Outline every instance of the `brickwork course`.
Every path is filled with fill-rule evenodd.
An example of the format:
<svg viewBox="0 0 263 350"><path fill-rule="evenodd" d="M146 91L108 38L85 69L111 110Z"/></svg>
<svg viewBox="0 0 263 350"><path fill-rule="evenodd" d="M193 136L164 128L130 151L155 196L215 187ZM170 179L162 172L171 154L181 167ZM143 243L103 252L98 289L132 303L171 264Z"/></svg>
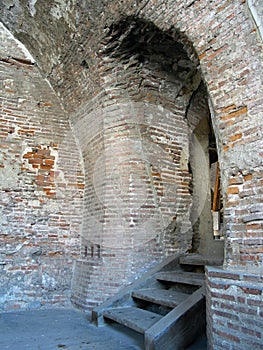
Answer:
<svg viewBox="0 0 263 350"><path fill-rule="evenodd" d="M246 349L251 343L256 350L263 347L262 281L263 269L263 179L262 175L263 131L262 2L254 0L188 0L96 1L92 2L31 0L27 2L16 0L2 0L0 5L1 21L0 71L1 75L0 230L1 310L68 307L71 303L88 311L114 294L122 287L132 282L157 263L172 254L198 251L203 246L202 231L212 231L210 173L217 160L220 166L221 204L221 234L224 240L224 264L222 269L207 269L207 331L209 347L213 349Z"/></svg>

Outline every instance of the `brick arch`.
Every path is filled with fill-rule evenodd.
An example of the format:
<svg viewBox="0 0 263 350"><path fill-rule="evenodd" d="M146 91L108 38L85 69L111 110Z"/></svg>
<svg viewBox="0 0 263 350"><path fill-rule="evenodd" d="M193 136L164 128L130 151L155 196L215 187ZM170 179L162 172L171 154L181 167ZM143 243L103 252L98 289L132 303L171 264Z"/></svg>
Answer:
<svg viewBox="0 0 263 350"><path fill-rule="evenodd" d="M202 79L198 57L191 43L185 34L174 28L164 31L161 30L151 22L145 20L134 16L128 16L111 25L106 35L99 46L100 57L106 58L110 58L121 64L128 66L127 61L132 58L134 66L136 61L142 66L149 60L149 69L152 69L154 75L154 71L159 69L164 71L171 76L165 83L170 89L176 89L176 86L170 84L169 79L180 82L181 86L175 95L175 100L180 94L184 94L185 114L190 133L192 133L202 119L207 120L203 123L211 124L211 120L208 103L208 96L206 88ZM205 198L210 198L208 202L211 202L210 194L203 192L202 197L198 199L196 194L196 203L189 203L192 220L192 225L195 225L197 213L201 214ZM130 85L125 86L126 91L125 96L127 100L144 101L149 101L148 96L141 94L133 96ZM166 107L172 112L175 106L171 103L167 106L160 96L155 95L155 104ZM209 152L204 148L208 156L201 158L210 168ZM139 76L141 86L144 82L138 69L135 74ZM206 131L210 128L210 133L209 137L212 137L213 131L213 126L209 125ZM213 222L208 212L206 220ZM211 228L209 238L207 239L211 241L213 236ZM189 167L192 167L191 162L190 156ZM191 181L196 183L193 177ZM118 81L117 73L115 76ZM165 123L165 119L161 121ZM193 183L189 186L193 187ZM201 208L197 208L198 204ZM207 210L209 212L209 204Z"/></svg>
<svg viewBox="0 0 263 350"><path fill-rule="evenodd" d="M206 84L209 95L213 123L216 134L219 156L222 172L222 180L224 195L226 234L226 256L225 265L230 266L239 264L244 266L248 263L259 266L262 261L259 245L244 237L253 235L252 231L255 226L255 235L260 237L258 222L255 215L250 216L251 223L246 217L255 210L254 205L259 206L258 190L262 171L261 154L254 154L253 149L262 149L262 121L260 117L262 109L262 103L260 99L262 74L261 57L261 43L249 14L247 5L228 1L206 4L206 1L192 2L190 7L183 3L181 7L176 3L167 6L160 7L160 16L149 6L145 6L140 15L152 21L161 28L165 30L171 27L177 28L185 34L193 44L199 60L203 79Z"/></svg>
<svg viewBox="0 0 263 350"><path fill-rule="evenodd" d="M70 115L73 126L78 122L78 111L85 110L85 104L100 92L100 69L103 62L98 62L97 53L98 44L104 36L104 31L122 18L132 16L153 24L163 32L175 31L185 34L177 39L186 38L192 45L186 46L186 51L192 46L199 60L202 77L208 92L213 123L217 139L221 166L224 195L226 234L226 252L225 267L237 266L244 268L249 265L256 267L262 263L262 244L261 229L262 221L260 201L260 183L262 176L261 152L262 148L262 103L261 99L262 89L261 83L262 77L261 50L262 44L244 1L202 1L160 1L154 5L150 0L135 7L132 1L123 3L112 1L98 9L92 6L87 17L87 9L83 8L77 14L77 9L73 9L74 16L67 16L60 18L51 17L55 30L51 30L49 4L45 4L41 15L36 3L36 15L25 16L26 20L14 21L5 20L22 41L29 45L37 41L37 36L41 38L40 45L35 45L37 50L34 56L38 58L43 71L47 75L55 90L59 92L65 108ZM23 5L4 11L4 16L11 15L19 16L15 11L23 11ZM43 25L37 26L40 17ZM64 49L60 43L64 42Z"/></svg>
<svg viewBox="0 0 263 350"><path fill-rule="evenodd" d="M258 191L261 168L261 155L253 153L253 149L262 149L262 122L260 114L262 110L261 93L262 68L261 63L261 42L251 18L246 4L234 3L226 1L215 4L211 3L207 5L205 1L198 1L188 6L184 4L181 7L175 2L165 6L160 4L156 12L150 2L138 13L138 17L152 22L159 28L164 31L174 30L178 33L183 33L183 36L178 35L177 40L186 43L185 47L192 58L197 55L200 65L201 73L209 95L209 104L216 136L222 175L222 182L224 197L226 232L226 255L225 266L231 266L237 264L245 265L249 262L256 266L263 260L256 242L253 251L253 245L249 238L246 245L243 237L252 235L251 230L254 226L257 231L258 225L253 226L253 216L251 216L252 223L246 221L250 213L255 211L254 205L260 201L256 192L253 198L248 195ZM246 209L241 216L241 209L234 209L239 206ZM254 233L259 236L259 230Z"/></svg>
<svg viewBox="0 0 263 350"><path fill-rule="evenodd" d="M111 67L110 61L98 59L99 45L112 24L129 17L155 25L161 32L180 33L176 40L184 44L189 57L200 67L201 76L208 93L210 109L218 146L224 195L225 245L225 269L207 269L207 298L208 338L210 348L223 348L227 346L237 348L262 347L262 315L259 310L262 300L262 176L262 42L256 28L262 28L257 18L256 25L250 16L248 4L253 14L260 1L226 0L214 1L202 0L196 1L166 0L137 2L113 0L108 2L88 2L77 2L77 6L63 2L54 6L53 2L38 1L28 7L18 0L15 7L5 1L1 5L3 22L30 51L60 98L80 143L89 140L90 125L77 129L82 115L89 114L102 104L107 105L105 87L110 88L110 75L105 77L109 85L103 85L103 66ZM154 254L162 255L158 245L147 244L133 253L128 249L119 254L114 250L105 252L96 244L89 247L83 245L83 259L76 262L73 287L73 301L81 306L90 307L114 293L121 285L132 279L152 264ZM42 306L38 301L49 303L56 302L61 305L69 300L64 298L68 291L61 293L62 299L58 300L58 291L54 282L54 274L59 274L58 283L63 289L64 275L58 272L65 268L65 261L59 260L62 266L55 265L52 273L44 262L45 275L43 280L47 293L45 298L31 296L31 307ZM157 164L151 168L154 184L161 195L164 189L164 182L160 175ZM19 251L27 250L34 260L42 259L40 251L24 245ZM25 151L25 164L35 159L36 150L31 148ZM153 128L138 124L138 130L147 138ZM167 240L174 229L176 220L172 220L163 239ZM27 276L37 275L36 265L30 265ZM15 135L13 127L3 131L9 139ZM51 157L56 156L55 149L43 149L43 145L38 145ZM168 143L167 133L158 128L159 134ZM175 149L169 148L174 159L179 146L174 145ZM22 270L10 269L10 273L23 275ZM18 137L29 137L32 130L25 129L26 133ZM94 144L93 151L95 155L99 154L100 148ZM69 230L60 219L61 231ZM54 300L50 296L50 288L54 288ZM145 259L145 252L149 252L150 260ZM93 255L93 261L89 260L86 255ZM118 132L132 132L124 128ZM133 271L135 275L128 275L127 271ZM126 267L122 270L118 268L122 264ZM60 118L63 125L64 112ZM40 109L49 107L40 104ZM74 218L72 225L78 225ZM36 79L36 71L31 79ZM49 87L44 84L45 88L50 92ZM97 124L94 117L91 122Z"/></svg>
<svg viewBox="0 0 263 350"><path fill-rule="evenodd" d="M192 229L190 220L192 203L190 189L192 180L189 168L189 132L197 125L203 114L209 115L206 90L202 83L197 57L187 38L176 30L164 31L152 23L135 17L123 18L111 25L99 44L96 64L97 70L97 95L90 101L84 103L76 113L71 115L73 125L82 150L86 172L86 187L84 219L82 237L82 259L77 262L73 290L73 301L83 307L90 308L106 295L97 295L97 286L111 286L106 290L112 294L121 286L113 279L116 274L124 276L121 284L132 279L130 264L132 263L133 273L140 275L149 263L154 263L166 255L191 249ZM117 185L110 178L118 166L123 164L123 171L119 179L120 184L125 174L125 167L129 161L145 159L151 173L149 180L151 186L147 188L149 203L140 203L135 216L125 212L123 218L118 214L125 209L125 196L118 192L119 203L118 212L113 208L117 195L112 188ZM153 146L157 163L151 164L151 159L136 150L135 141L143 145ZM153 216L157 210L167 222L164 228L157 219L153 224L147 215ZM193 95L199 96L195 100L194 107L196 115L191 121L187 120L189 108L192 108ZM173 171L177 174L172 179L174 188L172 194L166 195ZM170 162L166 168L159 165L158 160L168 157ZM133 191L139 199L145 189L142 185ZM131 225L120 224L123 219L130 219ZM85 60L82 64L88 70L91 64ZM155 197L162 203L150 202ZM149 115L154 115L155 119L149 120ZM113 261L116 266L113 271L111 265ZM103 174L98 173L98 169L103 169ZM142 179L144 169L140 169ZM174 197L180 199L177 204ZM90 127L85 131L85 124ZM86 294L90 298L86 302ZM126 198L132 199L127 193ZM173 208L171 202L175 201ZM131 187L135 185L130 182Z"/></svg>

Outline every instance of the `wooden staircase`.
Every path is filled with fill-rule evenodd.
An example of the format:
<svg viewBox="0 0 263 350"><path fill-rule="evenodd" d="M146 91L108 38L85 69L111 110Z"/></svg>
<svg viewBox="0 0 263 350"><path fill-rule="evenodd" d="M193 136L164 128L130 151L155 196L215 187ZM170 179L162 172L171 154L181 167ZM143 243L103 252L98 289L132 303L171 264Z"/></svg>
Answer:
<svg viewBox="0 0 263 350"><path fill-rule="evenodd" d="M116 322L144 335L145 350L168 350L185 349L201 334L205 332L206 323L205 306L204 267L201 259L193 261L193 255L188 260L186 256L177 256L172 259L171 258L160 266L151 271L132 285L128 287L92 311L92 319L97 325L101 325L107 322Z"/></svg>

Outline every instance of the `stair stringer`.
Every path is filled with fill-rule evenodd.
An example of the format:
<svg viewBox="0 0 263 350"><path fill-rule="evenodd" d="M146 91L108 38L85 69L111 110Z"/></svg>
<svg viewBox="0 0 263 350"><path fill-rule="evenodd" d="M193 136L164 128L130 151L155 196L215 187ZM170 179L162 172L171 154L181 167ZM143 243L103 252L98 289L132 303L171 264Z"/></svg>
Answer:
<svg viewBox="0 0 263 350"><path fill-rule="evenodd" d="M132 297L132 292L139 289L155 287L157 285L160 287L161 284L156 280L155 274L159 272L166 271L175 267L179 265L179 259L182 254L176 254L168 257L159 263L148 271L141 277L135 281L131 284L121 289L120 291L92 310L92 322L98 326L102 326L105 324L103 316L103 312L108 309L113 308L128 306L135 306L135 303Z"/></svg>
<svg viewBox="0 0 263 350"><path fill-rule="evenodd" d="M205 286L203 286L197 290L160 320L145 332L145 350L180 350L184 349L192 343L201 333L205 331L206 325L205 293Z"/></svg>

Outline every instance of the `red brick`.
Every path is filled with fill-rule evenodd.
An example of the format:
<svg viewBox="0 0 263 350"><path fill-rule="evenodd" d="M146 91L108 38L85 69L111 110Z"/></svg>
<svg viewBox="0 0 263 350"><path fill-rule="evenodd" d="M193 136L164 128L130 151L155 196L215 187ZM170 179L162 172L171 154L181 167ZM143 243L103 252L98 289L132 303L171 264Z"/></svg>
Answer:
<svg viewBox="0 0 263 350"><path fill-rule="evenodd" d="M240 338L232 334L227 333L216 329L215 328L214 332L221 337L225 339L228 339L232 341L230 342L240 343Z"/></svg>

